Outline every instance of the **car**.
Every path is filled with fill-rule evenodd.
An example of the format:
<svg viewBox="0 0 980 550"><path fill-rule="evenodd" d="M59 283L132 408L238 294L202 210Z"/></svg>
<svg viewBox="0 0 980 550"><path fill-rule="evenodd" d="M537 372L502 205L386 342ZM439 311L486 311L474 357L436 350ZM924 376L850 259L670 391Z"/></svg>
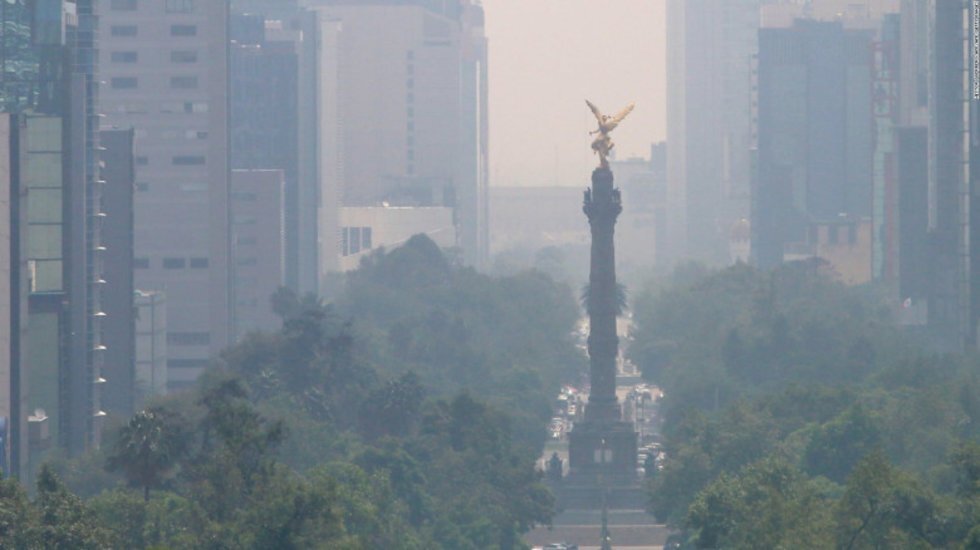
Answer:
<svg viewBox="0 0 980 550"><path fill-rule="evenodd" d="M565 543L551 543L543 547L544 550L578 550L578 546L573 544Z"/></svg>

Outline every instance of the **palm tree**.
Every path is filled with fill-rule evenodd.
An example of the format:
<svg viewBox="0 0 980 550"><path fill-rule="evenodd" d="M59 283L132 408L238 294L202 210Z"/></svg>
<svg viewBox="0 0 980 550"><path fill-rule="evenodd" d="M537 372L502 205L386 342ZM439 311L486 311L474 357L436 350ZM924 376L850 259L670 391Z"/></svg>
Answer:
<svg viewBox="0 0 980 550"><path fill-rule="evenodd" d="M111 451L107 459L106 468L110 471L122 471L129 483L143 488L144 500L148 502L150 489L159 485L174 465L184 449L183 438L170 412L151 409L138 412L128 424L120 429Z"/></svg>

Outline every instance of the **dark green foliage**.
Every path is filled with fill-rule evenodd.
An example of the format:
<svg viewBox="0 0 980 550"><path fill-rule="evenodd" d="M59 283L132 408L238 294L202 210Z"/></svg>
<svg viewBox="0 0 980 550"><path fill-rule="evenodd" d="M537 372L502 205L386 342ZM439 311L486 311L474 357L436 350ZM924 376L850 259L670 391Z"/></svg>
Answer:
<svg viewBox="0 0 980 550"><path fill-rule="evenodd" d="M175 413L164 409L150 409L137 413L128 424L119 430L106 464L109 471L122 471L131 484L143 488L145 501L149 500L150 489L159 486L186 449L186 438L181 421Z"/></svg>
<svg viewBox="0 0 980 550"><path fill-rule="evenodd" d="M704 548L966 548L980 540L975 527L980 521L980 450L979 358L972 356L933 355L917 339L894 324L872 287L847 288L828 277L819 261L787 264L768 274L741 265L717 272L689 268L659 289L642 292L634 308L634 340L629 347L632 359L666 392L661 407L667 461L651 482L650 505L654 514L683 530L681 538Z"/></svg>
<svg viewBox="0 0 980 550"><path fill-rule="evenodd" d="M736 475L723 474L700 492L688 511L686 525L694 534L694 543L699 548L732 548L743 549L766 548L832 548L831 501L820 494L818 486L787 462L777 459L767 459L747 466Z"/></svg>
<svg viewBox="0 0 980 550"><path fill-rule="evenodd" d="M580 313L569 289L536 272L495 279L452 264L426 237L416 237L395 251L374 253L350 279L334 305L281 290L273 298L274 309L283 319L282 329L274 333L252 333L222 354L222 361L203 375L193 392L166 396L107 437L108 452L57 463L90 498L85 502L72 495L47 467L39 478L38 498L32 503L13 482L0 482L0 540L25 541L16 547L250 549L289 548L368 549L523 549L521 534L552 517L554 502L533 466L543 446L551 399L560 383L575 378L585 364L570 335ZM136 493L102 471L102 464L142 490Z"/></svg>
<svg viewBox="0 0 980 550"><path fill-rule="evenodd" d="M70 492L51 469L43 465L37 477L37 496L34 504L39 514L38 535L37 539L40 548L64 550L99 549L108 547L111 539L110 532L98 522L96 516L81 499Z"/></svg>

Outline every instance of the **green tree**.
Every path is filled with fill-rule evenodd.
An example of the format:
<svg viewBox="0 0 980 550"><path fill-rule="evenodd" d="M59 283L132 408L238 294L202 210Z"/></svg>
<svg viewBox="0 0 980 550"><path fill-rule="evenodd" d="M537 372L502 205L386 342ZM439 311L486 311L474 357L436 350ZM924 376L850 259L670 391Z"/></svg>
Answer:
<svg viewBox="0 0 980 550"><path fill-rule="evenodd" d="M0 546L11 548L35 548L40 546L40 520L37 510L32 506L24 489L16 480L8 479L0 479Z"/></svg>
<svg viewBox="0 0 980 550"><path fill-rule="evenodd" d="M100 524L96 517L81 499L70 492L47 465L43 464L37 477L37 495L35 503L40 515L40 546L47 549L68 550L101 549L111 547L112 534Z"/></svg>
<svg viewBox="0 0 980 550"><path fill-rule="evenodd" d="M695 534L695 545L699 548L725 548L744 549L767 548L833 548L830 505L813 484L800 472L783 460L768 458L748 466L736 475L723 474L698 494L688 511L686 524Z"/></svg>
<svg viewBox="0 0 980 550"><path fill-rule="evenodd" d="M148 409L138 412L128 423L119 430L106 463L107 469L111 471L121 471L130 483L142 488L144 501L148 501L151 488L158 487L171 472L187 448L187 435L181 420L175 413L162 409Z"/></svg>

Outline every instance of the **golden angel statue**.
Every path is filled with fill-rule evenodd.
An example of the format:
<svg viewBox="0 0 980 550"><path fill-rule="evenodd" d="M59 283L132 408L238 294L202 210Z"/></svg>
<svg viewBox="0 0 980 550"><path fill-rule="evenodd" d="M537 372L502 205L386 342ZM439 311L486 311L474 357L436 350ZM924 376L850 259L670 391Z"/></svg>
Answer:
<svg viewBox="0 0 980 550"><path fill-rule="evenodd" d="M586 103L595 116L598 122L598 130L589 133L592 135L599 134L592 143L591 147L600 157L600 166L604 168L608 168L608 155L614 146L610 136L611 131L616 128L619 124L633 109L635 104L631 103L614 116L603 115L599 109L592 103L586 99Z"/></svg>

